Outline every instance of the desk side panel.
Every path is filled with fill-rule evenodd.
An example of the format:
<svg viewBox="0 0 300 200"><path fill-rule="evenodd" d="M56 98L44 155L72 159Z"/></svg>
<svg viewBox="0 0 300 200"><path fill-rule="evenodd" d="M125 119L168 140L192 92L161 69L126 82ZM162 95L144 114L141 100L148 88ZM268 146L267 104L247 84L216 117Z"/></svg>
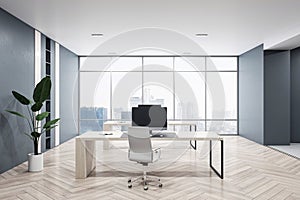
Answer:
<svg viewBox="0 0 300 200"><path fill-rule="evenodd" d="M83 179L85 178L95 169L96 165L95 143L95 141L94 140L88 141L78 138L76 138L75 147L76 151L75 154L75 177L78 179Z"/></svg>

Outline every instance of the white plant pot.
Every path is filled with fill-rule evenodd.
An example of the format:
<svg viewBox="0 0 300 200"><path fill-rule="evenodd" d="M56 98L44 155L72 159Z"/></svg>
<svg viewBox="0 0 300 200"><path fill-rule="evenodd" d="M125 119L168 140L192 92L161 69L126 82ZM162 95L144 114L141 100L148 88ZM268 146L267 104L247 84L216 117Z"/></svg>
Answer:
<svg viewBox="0 0 300 200"><path fill-rule="evenodd" d="M43 170L43 154L35 155L33 154L35 153L32 153L28 154L28 171L31 172L38 172Z"/></svg>

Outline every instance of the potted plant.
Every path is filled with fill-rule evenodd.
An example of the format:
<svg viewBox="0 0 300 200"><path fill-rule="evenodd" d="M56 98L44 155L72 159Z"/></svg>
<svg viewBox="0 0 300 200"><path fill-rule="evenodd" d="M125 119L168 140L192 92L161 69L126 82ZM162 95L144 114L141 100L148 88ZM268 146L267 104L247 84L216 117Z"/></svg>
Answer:
<svg viewBox="0 0 300 200"><path fill-rule="evenodd" d="M28 171L41 171L43 168L43 154L38 152L38 146L41 135L47 131L57 126L57 122L61 119L58 118L47 122L42 125L43 120L49 116L50 112L41 112L43 104L50 95L51 87L51 78L46 76L37 84L34 90L33 95L33 101L30 100L16 91L12 91L13 96L17 100L23 105L27 107L28 115L25 115L16 111L6 110L8 112L19 117L24 118L28 125L31 133L23 133L26 135L33 141L34 153L28 153Z"/></svg>

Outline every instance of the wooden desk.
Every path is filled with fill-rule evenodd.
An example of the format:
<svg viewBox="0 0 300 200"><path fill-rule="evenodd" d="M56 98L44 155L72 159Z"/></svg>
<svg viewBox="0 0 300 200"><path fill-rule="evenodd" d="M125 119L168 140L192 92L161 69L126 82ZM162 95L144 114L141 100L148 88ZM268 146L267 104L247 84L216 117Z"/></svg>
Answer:
<svg viewBox="0 0 300 200"><path fill-rule="evenodd" d="M76 137L75 142L75 175L76 179L84 179L95 169L96 165L96 156L95 141L105 141L109 140L113 141L120 140L127 140L127 137L121 137L123 133L120 131L108 131L96 132L90 131L92 132L87 132L81 135ZM210 166L213 171L222 179L223 179L224 158L223 154L223 138L218 135L217 133L213 132L178 132L177 137L173 138L163 137L154 137L150 139L154 141L157 140L163 141L161 140L177 140L182 141L201 140L210 141ZM220 141L221 147L221 171L220 173L213 167L212 162L212 141ZM105 135L105 134L114 133L111 135Z"/></svg>
<svg viewBox="0 0 300 200"><path fill-rule="evenodd" d="M105 121L103 125L103 130L105 131L109 131L113 130L113 126L131 126L132 122L130 121ZM185 121L167 121L168 126L169 125L180 126L188 126L190 127L190 131L192 131L193 126L194 127L194 131L198 130L197 129L197 124L195 122Z"/></svg>
<svg viewBox="0 0 300 200"><path fill-rule="evenodd" d="M103 125L103 130L106 131L113 131L113 126L131 126L132 122L130 121L105 121ZM172 120L174 121L167 121L168 126L189 126L191 132L192 131L197 131L197 126L196 122L190 121L178 121ZM197 148L197 143L195 139L194 141L194 145L192 144L192 140L190 140L190 144L192 148L196 150ZM109 147L109 146L108 142L105 142L104 149L108 149Z"/></svg>

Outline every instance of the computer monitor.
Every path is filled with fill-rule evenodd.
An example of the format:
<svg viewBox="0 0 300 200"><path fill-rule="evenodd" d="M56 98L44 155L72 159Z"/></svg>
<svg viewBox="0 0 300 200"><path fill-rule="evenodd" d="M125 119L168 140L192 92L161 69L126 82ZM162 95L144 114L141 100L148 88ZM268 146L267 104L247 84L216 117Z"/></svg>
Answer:
<svg viewBox="0 0 300 200"><path fill-rule="evenodd" d="M166 130L167 128L167 107L162 107L159 105L138 105L138 107L133 107L132 110L132 126L146 126L150 128L152 130Z"/></svg>

